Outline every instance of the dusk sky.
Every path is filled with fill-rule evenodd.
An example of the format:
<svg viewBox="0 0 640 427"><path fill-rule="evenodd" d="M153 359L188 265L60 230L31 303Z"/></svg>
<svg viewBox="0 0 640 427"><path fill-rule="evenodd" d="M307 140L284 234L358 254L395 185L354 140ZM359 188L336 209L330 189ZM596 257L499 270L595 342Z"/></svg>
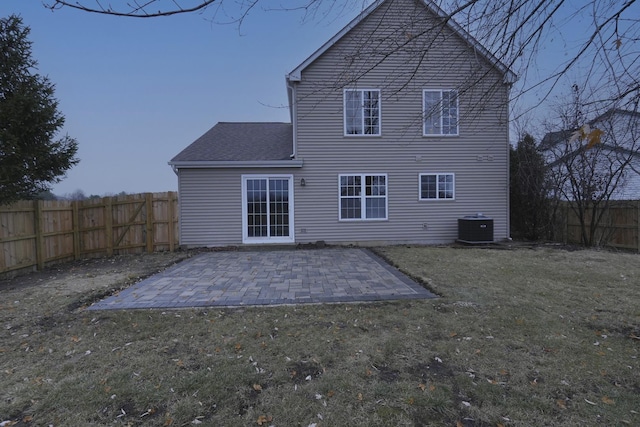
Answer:
<svg viewBox="0 0 640 427"><path fill-rule="evenodd" d="M53 12L45 8L40 0L1 0L0 16L18 14L31 29L33 56L39 63L39 73L48 76L55 85L60 110L67 119L63 132L78 140L80 163L71 169L64 180L53 187L54 194L63 195L80 189L87 195L172 191L177 190L177 178L166 162L219 121L289 121L285 76L356 15L359 8L344 16L304 23L302 13L255 10L241 26L211 24L213 11L150 19L136 19L92 14L67 8Z"/></svg>
<svg viewBox="0 0 640 427"><path fill-rule="evenodd" d="M140 19L100 15L64 8L53 12L43 6L41 0L0 0L0 16L18 14L31 29L33 56L39 63L38 73L48 76L55 85L60 110L67 119L63 132L78 140L80 161L52 191L59 196L82 190L86 195L170 191L177 190L177 178L166 162L219 121L274 121L289 122L285 76L358 14L366 1L352 1L349 9L338 13L334 10L328 18L303 19L302 11L266 11L256 7L240 28L236 24L222 25L211 21L229 20L222 15L214 16L214 10L160 18ZM576 49L591 23L571 19L559 24L566 36L545 40L545 47L532 75L540 68L542 75L570 57L571 48ZM528 103L535 103L535 94L530 94Z"/></svg>

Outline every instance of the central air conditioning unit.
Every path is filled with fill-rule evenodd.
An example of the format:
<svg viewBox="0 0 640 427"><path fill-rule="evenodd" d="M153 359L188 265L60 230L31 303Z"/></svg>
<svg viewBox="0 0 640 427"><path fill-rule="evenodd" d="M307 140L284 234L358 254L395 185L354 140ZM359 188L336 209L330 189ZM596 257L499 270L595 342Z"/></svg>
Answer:
<svg viewBox="0 0 640 427"><path fill-rule="evenodd" d="M458 241L463 243L474 244L483 244L492 243L494 240L494 235L493 219L485 216L481 213L477 214L458 219Z"/></svg>

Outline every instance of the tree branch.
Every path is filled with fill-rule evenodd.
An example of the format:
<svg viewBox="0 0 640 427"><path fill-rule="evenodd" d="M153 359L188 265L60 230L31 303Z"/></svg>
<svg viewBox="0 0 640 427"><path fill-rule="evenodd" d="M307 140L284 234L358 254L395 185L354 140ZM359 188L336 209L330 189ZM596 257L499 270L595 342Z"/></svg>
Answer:
<svg viewBox="0 0 640 427"><path fill-rule="evenodd" d="M95 0L96 6L87 6L78 1L74 2L63 0L53 0L53 3L44 3L44 7L54 10L64 7L68 7L86 12L123 17L144 18L150 18L175 15L185 13L189 13L203 10L217 1L222 0L199 0L191 6L187 7L182 6L183 3L193 3L193 0L189 0L181 2L178 0L171 0L167 2L160 0L149 0L139 5L137 1L133 4L127 3L121 10L115 9L110 5L106 7L100 4L99 0ZM159 10L152 12L148 11L151 7L157 5L161 6ZM164 3L171 3L174 5L169 8L165 7L163 10Z"/></svg>

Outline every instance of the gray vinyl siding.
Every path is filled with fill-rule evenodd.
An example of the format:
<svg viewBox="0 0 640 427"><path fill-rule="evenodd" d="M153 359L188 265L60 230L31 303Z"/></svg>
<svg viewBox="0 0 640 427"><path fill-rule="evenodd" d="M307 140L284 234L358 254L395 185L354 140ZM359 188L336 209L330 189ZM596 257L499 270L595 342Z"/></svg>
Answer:
<svg viewBox="0 0 640 427"><path fill-rule="evenodd" d="M181 244L188 246L221 246L242 244L242 174L289 174L294 176L295 242L300 243L323 241L340 244L430 243L453 242L457 237L457 219L480 212L494 219L494 239L508 238L508 90L502 75L466 42L448 28L425 31L433 22L433 16L424 10L423 2L414 0L388 0L301 72L301 82L293 82L296 158L303 161L303 168L294 169L179 169ZM339 221L339 174L387 174L388 219L384 220ZM344 136L343 105L343 88L376 89L381 90L381 136ZM459 103L460 116L459 137L422 136L422 89L460 90ZM455 200L419 200L419 173L455 173ZM402 48L388 55L399 44ZM303 177L307 185L299 185Z"/></svg>
<svg viewBox="0 0 640 427"><path fill-rule="evenodd" d="M304 70L295 91L298 122L296 128L297 156L305 162L300 174L308 184L296 192L296 240L302 242L322 240L332 243L451 242L457 238L457 218L480 212L494 219L494 237L499 240L508 237L508 143L507 87L502 83L503 76L476 55L470 47L453 33L445 31L418 66L404 51L393 54L372 68L365 58L375 58L376 50L384 50L385 40L399 37L403 17L412 12L414 22L427 22L431 17L421 9L412 9L418 2L411 0L395 0L384 4ZM384 221L338 221L338 175L350 173L388 173L388 219ZM460 89L460 116L459 137L422 137L422 89ZM343 136L343 88L381 89L381 136ZM420 173L455 173L455 200L418 201L418 177ZM360 54L351 67L345 68L348 56L357 50ZM336 83L348 75L358 75L355 82ZM469 84L470 76L478 79L474 85ZM362 69L370 70L362 75L357 74ZM384 15L384 25L379 24Z"/></svg>
<svg viewBox="0 0 640 427"><path fill-rule="evenodd" d="M269 169L235 169L179 169L180 227L180 241L182 246L189 247L233 246L242 244L242 175L252 174L267 175L293 175L300 170L279 168Z"/></svg>

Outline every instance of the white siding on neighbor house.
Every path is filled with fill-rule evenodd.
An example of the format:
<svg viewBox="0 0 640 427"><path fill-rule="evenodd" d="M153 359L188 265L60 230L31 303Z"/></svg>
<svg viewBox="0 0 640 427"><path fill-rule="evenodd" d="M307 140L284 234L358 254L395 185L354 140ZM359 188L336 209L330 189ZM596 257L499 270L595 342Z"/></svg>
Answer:
<svg viewBox="0 0 640 427"><path fill-rule="evenodd" d="M494 219L494 238L508 238L508 87L502 83L503 76L478 58L471 47L450 31L442 32L418 67L411 69L415 61L410 52L391 54L373 69L359 60L375 54L371 46L384 51L384 44L402 35L399 29L410 19L416 24L431 17L413 0L396 0L384 4L304 70L294 93L297 104L297 157L305 162L298 177L305 177L307 186L296 189L296 242L326 241L330 243L451 242L457 238L457 219L480 212ZM388 173L388 221L338 221L338 175L351 173ZM345 87L381 89L381 136L343 136L343 91L336 83L362 69L370 70ZM459 136L422 136L422 89L460 89L460 114ZM419 173L455 173L455 200L419 200ZM469 87L469 76L477 76L477 68L487 75ZM345 63L352 60L354 65L345 70ZM354 51L360 52L360 57L352 57Z"/></svg>
<svg viewBox="0 0 640 427"><path fill-rule="evenodd" d="M627 167L625 173L624 182L618 194L614 195L614 199L619 200L640 200L640 160L635 163L635 171L633 168Z"/></svg>
<svg viewBox="0 0 640 427"><path fill-rule="evenodd" d="M231 246L242 244L242 175L258 174L263 175L295 175L300 169L287 169L283 168L267 169L245 169L238 168L234 169L179 169L180 231L181 245L190 247ZM299 185L294 179L294 186Z"/></svg>
<svg viewBox="0 0 640 427"><path fill-rule="evenodd" d="M608 196L612 200L640 200L640 117L638 113L619 110L613 110L590 122L590 127L604 132L601 138L600 144L585 152L585 156L594 156L595 160L591 163L596 174L592 175L590 171L576 174L576 178L594 186L597 178L604 178L612 183L604 187L604 192L597 193L596 197ZM568 176L567 165L578 152L578 149L587 143L582 139L571 140L574 132L569 131L557 132L559 139L551 141L542 153L547 163L552 165L554 173L560 176ZM568 180L560 195L563 199L572 200L574 193ZM565 139L561 138L565 133Z"/></svg>
<svg viewBox="0 0 640 427"><path fill-rule="evenodd" d="M593 125L606 131L603 139L603 143L610 146L619 147L630 151L615 158L630 162L624 166L623 176L618 187L612 196L612 199L619 200L640 200L640 114L633 112L622 112L618 111L611 116L608 120L606 119L601 123L596 123Z"/></svg>

